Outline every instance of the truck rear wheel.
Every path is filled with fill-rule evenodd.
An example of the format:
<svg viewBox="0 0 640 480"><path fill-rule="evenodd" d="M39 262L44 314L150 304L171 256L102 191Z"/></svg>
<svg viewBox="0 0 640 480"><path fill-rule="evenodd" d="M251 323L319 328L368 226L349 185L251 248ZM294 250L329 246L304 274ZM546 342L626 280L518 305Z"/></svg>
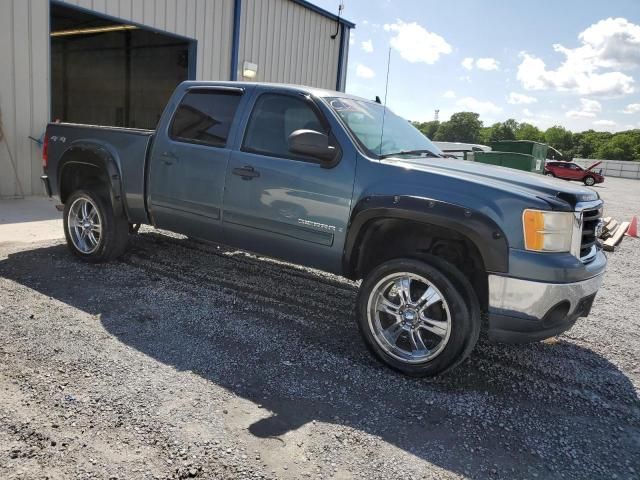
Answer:
<svg viewBox="0 0 640 480"><path fill-rule="evenodd" d="M367 346L380 360L393 368L411 376L434 376L445 372L460 363L470 354L478 339L480 328L480 307L471 286L464 276L451 265L436 258L431 258L424 261L409 259L391 260L380 265L367 275L360 288L357 305L358 324Z"/></svg>
<svg viewBox="0 0 640 480"><path fill-rule="evenodd" d="M69 248L73 254L86 261L95 263L107 261L117 258L126 250L129 234L129 223L123 215L116 215L113 210L111 202L97 192L88 189L75 191L66 201L63 215L65 236Z"/></svg>

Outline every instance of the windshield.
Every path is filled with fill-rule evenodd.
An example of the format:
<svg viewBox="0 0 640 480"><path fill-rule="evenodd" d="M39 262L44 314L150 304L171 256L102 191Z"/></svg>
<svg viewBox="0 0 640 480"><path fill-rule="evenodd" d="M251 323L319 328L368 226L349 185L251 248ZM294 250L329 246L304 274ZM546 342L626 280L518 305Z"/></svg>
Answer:
<svg viewBox="0 0 640 480"><path fill-rule="evenodd" d="M382 157L393 155L408 155L419 156L424 155L439 156L443 153L425 136L408 121L398 116L380 104L369 101L340 97L330 97L326 99L333 110L337 113L360 143L372 155Z"/></svg>

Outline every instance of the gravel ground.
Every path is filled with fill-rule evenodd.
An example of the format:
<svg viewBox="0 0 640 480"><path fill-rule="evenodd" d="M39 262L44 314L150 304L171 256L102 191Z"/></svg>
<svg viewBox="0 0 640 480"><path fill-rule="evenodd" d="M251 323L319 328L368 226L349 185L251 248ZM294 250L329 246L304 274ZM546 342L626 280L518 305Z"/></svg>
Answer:
<svg viewBox="0 0 640 480"><path fill-rule="evenodd" d="M72 258L61 241L0 244L0 478L103 478L107 479L170 478L365 478L378 479L459 478L640 478L640 319L640 240L626 238L611 258L605 282L590 316L554 342L521 346L493 345L482 339L468 361L446 376L433 380L411 380L386 369L367 354L352 317L356 286L344 279L145 229L133 242L129 253L120 261L106 265L88 265ZM608 203L606 214L622 219L640 213L640 182L609 179L598 190Z"/></svg>

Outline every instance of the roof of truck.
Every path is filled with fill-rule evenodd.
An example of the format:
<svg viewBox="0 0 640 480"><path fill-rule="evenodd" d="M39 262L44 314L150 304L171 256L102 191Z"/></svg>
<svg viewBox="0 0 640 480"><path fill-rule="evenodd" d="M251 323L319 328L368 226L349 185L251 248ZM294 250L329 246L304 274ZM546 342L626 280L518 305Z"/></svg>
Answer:
<svg viewBox="0 0 640 480"><path fill-rule="evenodd" d="M281 83L257 82L233 81L186 81L179 84L185 88L210 87L223 86L240 88L245 87L256 87L256 86L282 90L283 89L298 92L307 93L319 97L333 97L337 96L376 103L374 99L368 99L343 92L302 85Z"/></svg>

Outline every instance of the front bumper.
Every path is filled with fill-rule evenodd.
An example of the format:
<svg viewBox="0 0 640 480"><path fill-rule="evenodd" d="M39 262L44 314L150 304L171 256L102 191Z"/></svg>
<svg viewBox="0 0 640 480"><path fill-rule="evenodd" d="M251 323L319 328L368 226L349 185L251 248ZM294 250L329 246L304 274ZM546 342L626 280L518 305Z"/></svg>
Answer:
<svg viewBox="0 0 640 480"><path fill-rule="evenodd" d="M585 317L589 314L595 295L602 284L604 272L586 280L572 283L551 283L514 278L497 275L489 275L489 338L494 341L510 343L524 343L546 339L570 329L579 317Z"/></svg>

